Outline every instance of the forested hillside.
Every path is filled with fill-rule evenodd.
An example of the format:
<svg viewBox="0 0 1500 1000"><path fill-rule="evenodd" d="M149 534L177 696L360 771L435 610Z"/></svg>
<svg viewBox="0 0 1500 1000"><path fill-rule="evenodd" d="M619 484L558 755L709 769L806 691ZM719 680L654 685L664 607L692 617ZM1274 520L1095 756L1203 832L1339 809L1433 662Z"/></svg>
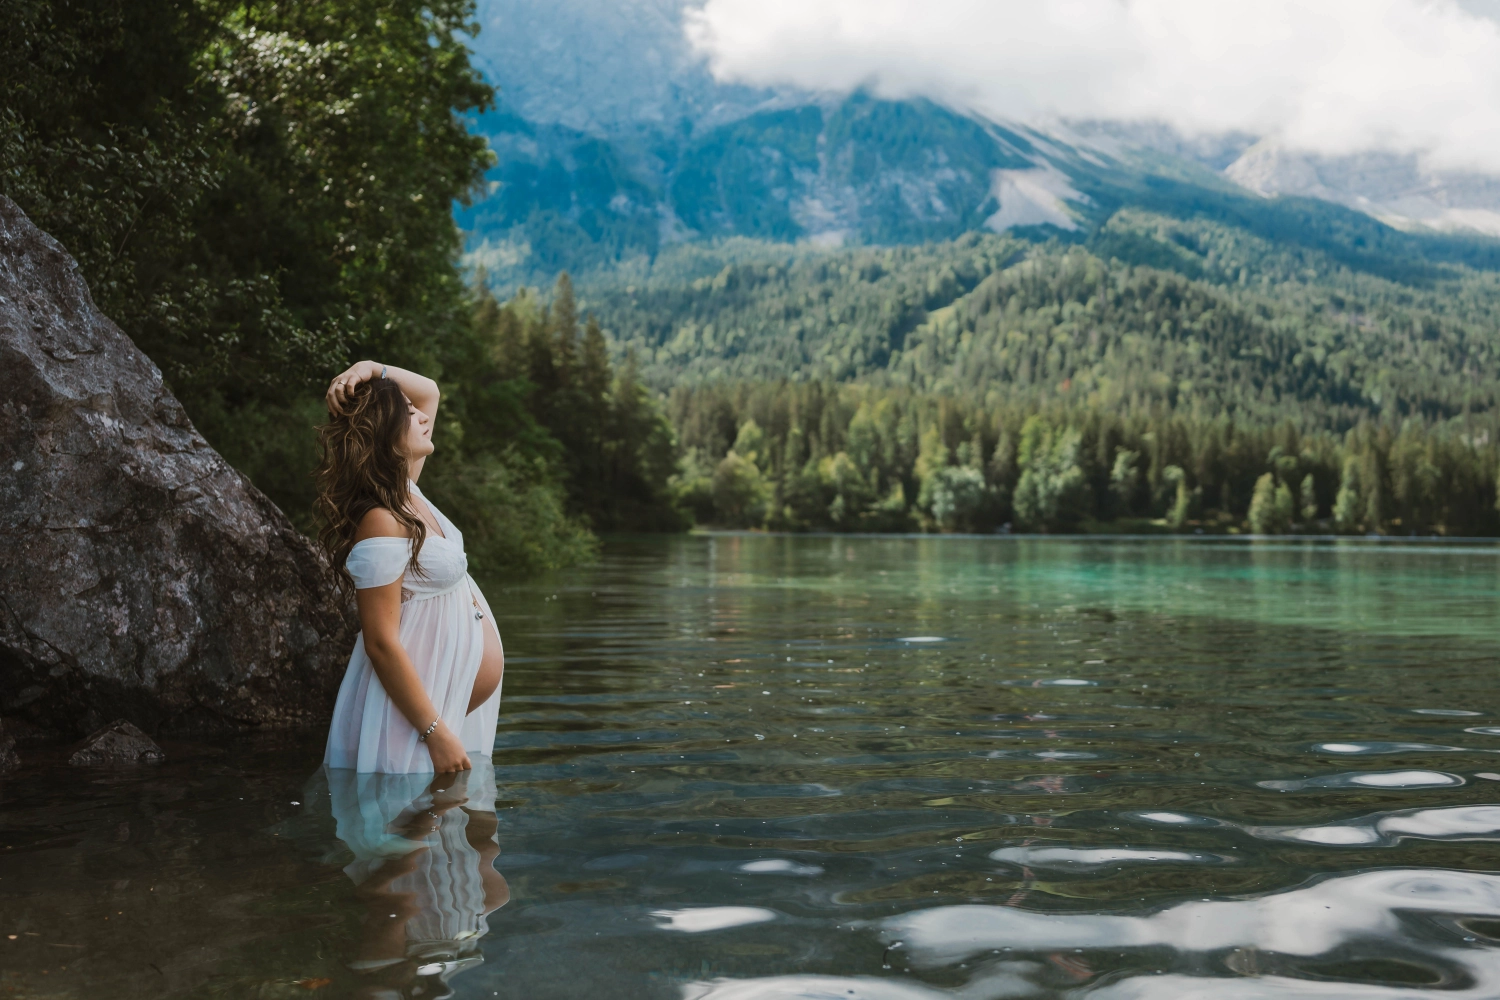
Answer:
<svg viewBox="0 0 1500 1000"><path fill-rule="evenodd" d="M1067 399L1108 407L1152 401L1217 415L1283 419L1344 430L1363 417L1447 416L1493 408L1500 369L1500 272L1392 254L1371 255L1368 270L1350 266L1331 251L1267 239L1218 222L1125 209L1082 244L1028 243L1013 237L971 234L954 241L913 248L867 248L829 253L784 252L779 258L725 265L713 276L597 291L590 300L620 347L637 352L648 380L662 387L686 380L781 378L845 380L856 378L932 391L999 394L1007 401Z"/></svg>
<svg viewBox="0 0 1500 1000"><path fill-rule="evenodd" d="M1273 238L1220 219L1124 209L1074 245L977 234L920 248L781 253L777 258L726 264L715 275L600 291L594 298L603 323L659 388L672 390L671 411L688 458L679 486L704 522L803 529L1066 530L1113 522L1181 529L1494 533L1497 393L1500 377L1500 275L1489 269L1486 242L1446 244L1385 229L1360 217Z"/></svg>

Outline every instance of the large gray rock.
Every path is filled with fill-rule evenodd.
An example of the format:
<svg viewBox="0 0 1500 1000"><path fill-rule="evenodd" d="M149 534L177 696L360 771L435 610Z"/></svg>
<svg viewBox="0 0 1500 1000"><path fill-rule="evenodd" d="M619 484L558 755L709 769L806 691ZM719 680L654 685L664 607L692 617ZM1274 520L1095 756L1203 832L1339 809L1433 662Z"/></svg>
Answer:
<svg viewBox="0 0 1500 1000"><path fill-rule="evenodd" d="M122 718L87 736L69 759L70 764L83 766L90 765L153 762L164 760L166 755L157 744L138 728Z"/></svg>
<svg viewBox="0 0 1500 1000"><path fill-rule="evenodd" d="M6 732L2 722L0 722L0 774L19 766L20 760L14 749L15 745L15 738Z"/></svg>
<svg viewBox="0 0 1500 1000"><path fill-rule="evenodd" d="M347 602L339 600L328 562L270 501L224 461L195 430L152 362L95 306L72 258L0 195L0 715L16 716L68 735L79 735L123 715L150 732L316 722L329 711L357 625Z"/></svg>

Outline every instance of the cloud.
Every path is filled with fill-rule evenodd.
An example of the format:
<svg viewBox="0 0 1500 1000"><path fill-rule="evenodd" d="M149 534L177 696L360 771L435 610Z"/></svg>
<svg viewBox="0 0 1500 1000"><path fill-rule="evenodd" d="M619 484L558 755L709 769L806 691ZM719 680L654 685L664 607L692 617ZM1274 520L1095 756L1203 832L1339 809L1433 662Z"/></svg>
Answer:
<svg viewBox="0 0 1500 1000"><path fill-rule="evenodd" d="M924 96L1001 120L1039 121L1053 118L1163 121L1187 132L1243 131L1280 138L1292 148L1333 155L1376 150L1419 154L1430 168L1500 172L1500 26L1497 0L1093 0L709 0L684 14L686 37L720 81L838 92L864 87L886 98Z"/></svg>

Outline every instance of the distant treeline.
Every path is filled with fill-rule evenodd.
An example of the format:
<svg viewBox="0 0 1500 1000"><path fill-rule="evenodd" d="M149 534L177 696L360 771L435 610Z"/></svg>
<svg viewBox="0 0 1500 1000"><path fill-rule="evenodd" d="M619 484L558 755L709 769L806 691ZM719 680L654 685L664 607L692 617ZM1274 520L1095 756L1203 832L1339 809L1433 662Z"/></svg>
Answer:
<svg viewBox="0 0 1500 1000"><path fill-rule="evenodd" d="M1256 425L1171 411L1162 405L1115 412L1083 405L1001 405L898 388L826 383L761 382L678 388L668 403L686 457L675 487L699 522L727 527L843 531L1040 531L1121 530L1488 535L1500 533L1496 501L1497 464L1493 420L1358 424L1347 432L1301 431L1290 422Z"/></svg>

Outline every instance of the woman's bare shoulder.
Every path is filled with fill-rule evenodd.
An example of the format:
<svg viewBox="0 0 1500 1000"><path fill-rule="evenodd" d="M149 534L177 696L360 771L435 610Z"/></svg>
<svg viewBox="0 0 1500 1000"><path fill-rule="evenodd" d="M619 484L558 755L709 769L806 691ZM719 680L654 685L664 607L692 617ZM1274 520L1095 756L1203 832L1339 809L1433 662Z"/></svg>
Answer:
<svg viewBox="0 0 1500 1000"><path fill-rule="evenodd" d="M398 521L390 511L384 508L374 508L365 513L359 522L354 537L355 544L368 538L383 537L405 538L409 537L409 530Z"/></svg>

